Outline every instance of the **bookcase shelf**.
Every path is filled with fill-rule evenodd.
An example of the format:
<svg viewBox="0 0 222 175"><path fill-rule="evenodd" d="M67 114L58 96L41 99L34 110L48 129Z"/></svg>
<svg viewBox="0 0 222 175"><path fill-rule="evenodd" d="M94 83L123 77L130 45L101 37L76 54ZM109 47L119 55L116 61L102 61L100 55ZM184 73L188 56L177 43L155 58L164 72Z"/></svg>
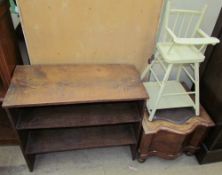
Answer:
<svg viewBox="0 0 222 175"><path fill-rule="evenodd" d="M95 127L86 127L76 128L62 129L58 129L38 130L30 131L25 150L26 154L32 154L45 153L59 151L64 151L77 149L90 148L103 147L112 146L127 145L136 144L136 140L135 135L130 124L126 125L103 126Z"/></svg>
<svg viewBox="0 0 222 175"><path fill-rule="evenodd" d="M33 107L25 108L21 109L21 113L16 126L17 130L28 129L34 129L53 128L76 127L89 126L106 125L110 125L123 123L132 123L139 122L142 120L138 112L139 111L138 107L138 103L134 102L122 102L112 103L99 103L87 104L69 105L57 106L37 107Z"/></svg>

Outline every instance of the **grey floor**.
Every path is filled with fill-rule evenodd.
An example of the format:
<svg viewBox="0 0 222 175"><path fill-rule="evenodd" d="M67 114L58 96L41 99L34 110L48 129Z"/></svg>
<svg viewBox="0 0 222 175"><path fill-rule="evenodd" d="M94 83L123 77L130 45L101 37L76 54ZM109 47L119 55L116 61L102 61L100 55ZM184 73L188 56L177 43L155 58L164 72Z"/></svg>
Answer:
<svg viewBox="0 0 222 175"><path fill-rule="evenodd" d="M199 165L194 157L182 156L175 160L169 161L163 160L155 157L148 159L145 163L141 164L136 161L131 160L130 152L128 147L102 148L98 149L82 150L66 152L55 153L40 155L36 159L34 172L32 173L29 172L25 164L24 160L18 147L14 146L9 147L0 147L0 175L30 175L28 174L37 175L129 175L133 174L140 175L222 175L222 162L204 165Z"/></svg>

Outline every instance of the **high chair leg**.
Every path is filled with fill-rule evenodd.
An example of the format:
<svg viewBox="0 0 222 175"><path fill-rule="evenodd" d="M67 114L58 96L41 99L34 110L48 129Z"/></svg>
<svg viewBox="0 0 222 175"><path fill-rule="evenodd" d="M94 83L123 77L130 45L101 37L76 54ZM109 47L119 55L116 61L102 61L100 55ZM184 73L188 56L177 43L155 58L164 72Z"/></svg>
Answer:
<svg viewBox="0 0 222 175"><path fill-rule="evenodd" d="M150 65L149 63L143 72L141 76L141 80L145 80L143 79L147 76L148 78L150 74L150 68L155 64L156 60L156 56L154 56L154 59L151 63ZM157 53L157 55L158 55L158 54Z"/></svg>
<svg viewBox="0 0 222 175"><path fill-rule="evenodd" d="M157 108L158 108L158 104L163 93L166 83L169 78L169 76L171 72L173 65L174 64L169 64L166 71L164 78L161 84L160 90L155 103L154 107L151 112L149 117L149 121L152 121L156 112Z"/></svg>
<svg viewBox="0 0 222 175"><path fill-rule="evenodd" d="M177 75L177 81L180 81L180 78L182 69L182 65L179 65Z"/></svg>
<svg viewBox="0 0 222 175"><path fill-rule="evenodd" d="M150 75L149 74L150 66L152 65L148 64L143 72L141 76L141 80L144 80L145 77Z"/></svg>
<svg viewBox="0 0 222 175"><path fill-rule="evenodd" d="M198 117L200 113L200 107L199 92L199 63L195 63L194 68L195 68L194 72L195 70L195 112Z"/></svg>

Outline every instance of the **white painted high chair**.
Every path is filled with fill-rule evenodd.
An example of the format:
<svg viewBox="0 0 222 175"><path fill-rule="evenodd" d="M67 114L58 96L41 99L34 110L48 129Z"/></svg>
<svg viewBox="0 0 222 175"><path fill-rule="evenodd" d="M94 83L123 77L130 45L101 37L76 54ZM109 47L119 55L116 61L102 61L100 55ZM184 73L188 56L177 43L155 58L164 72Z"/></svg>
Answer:
<svg viewBox="0 0 222 175"><path fill-rule="evenodd" d="M215 45L220 41L216 38L209 36L200 29L200 26L207 8L206 6L200 11L193 10L189 10L175 9L171 8L171 4L170 0L167 4L166 9L164 23L164 30L165 34L164 41L157 43L157 51L151 64L147 66L141 77L142 81L146 76L153 77L154 81L149 80L148 82L144 82L145 87L149 94L150 98L147 102L147 108L150 115L148 120L152 121L154 117L157 110L160 109L179 108L186 107L193 107L197 116L199 115L199 64L204 61L205 57L202 53L205 47L209 44ZM187 77L191 79L195 86L195 90L187 92L184 88L180 82L181 71L184 71ZM159 76L154 70L154 65L158 63L165 73L163 80L160 80ZM177 73L176 80L168 81L173 67L177 67ZM195 94L195 101L192 100L190 96L191 94Z"/></svg>

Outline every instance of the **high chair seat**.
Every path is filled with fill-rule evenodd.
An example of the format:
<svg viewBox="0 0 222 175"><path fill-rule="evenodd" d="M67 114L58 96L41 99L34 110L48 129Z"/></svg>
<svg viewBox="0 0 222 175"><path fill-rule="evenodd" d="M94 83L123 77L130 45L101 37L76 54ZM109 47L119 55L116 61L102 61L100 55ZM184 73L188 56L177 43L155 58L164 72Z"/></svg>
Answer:
<svg viewBox="0 0 222 175"><path fill-rule="evenodd" d="M178 64L182 64L191 63L200 62L204 61L205 56L197 49L194 46L190 45L174 45L171 49L172 44L173 43L158 43L157 45L157 49L158 49L162 57L167 63ZM170 48L171 50L169 51Z"/></svg>

